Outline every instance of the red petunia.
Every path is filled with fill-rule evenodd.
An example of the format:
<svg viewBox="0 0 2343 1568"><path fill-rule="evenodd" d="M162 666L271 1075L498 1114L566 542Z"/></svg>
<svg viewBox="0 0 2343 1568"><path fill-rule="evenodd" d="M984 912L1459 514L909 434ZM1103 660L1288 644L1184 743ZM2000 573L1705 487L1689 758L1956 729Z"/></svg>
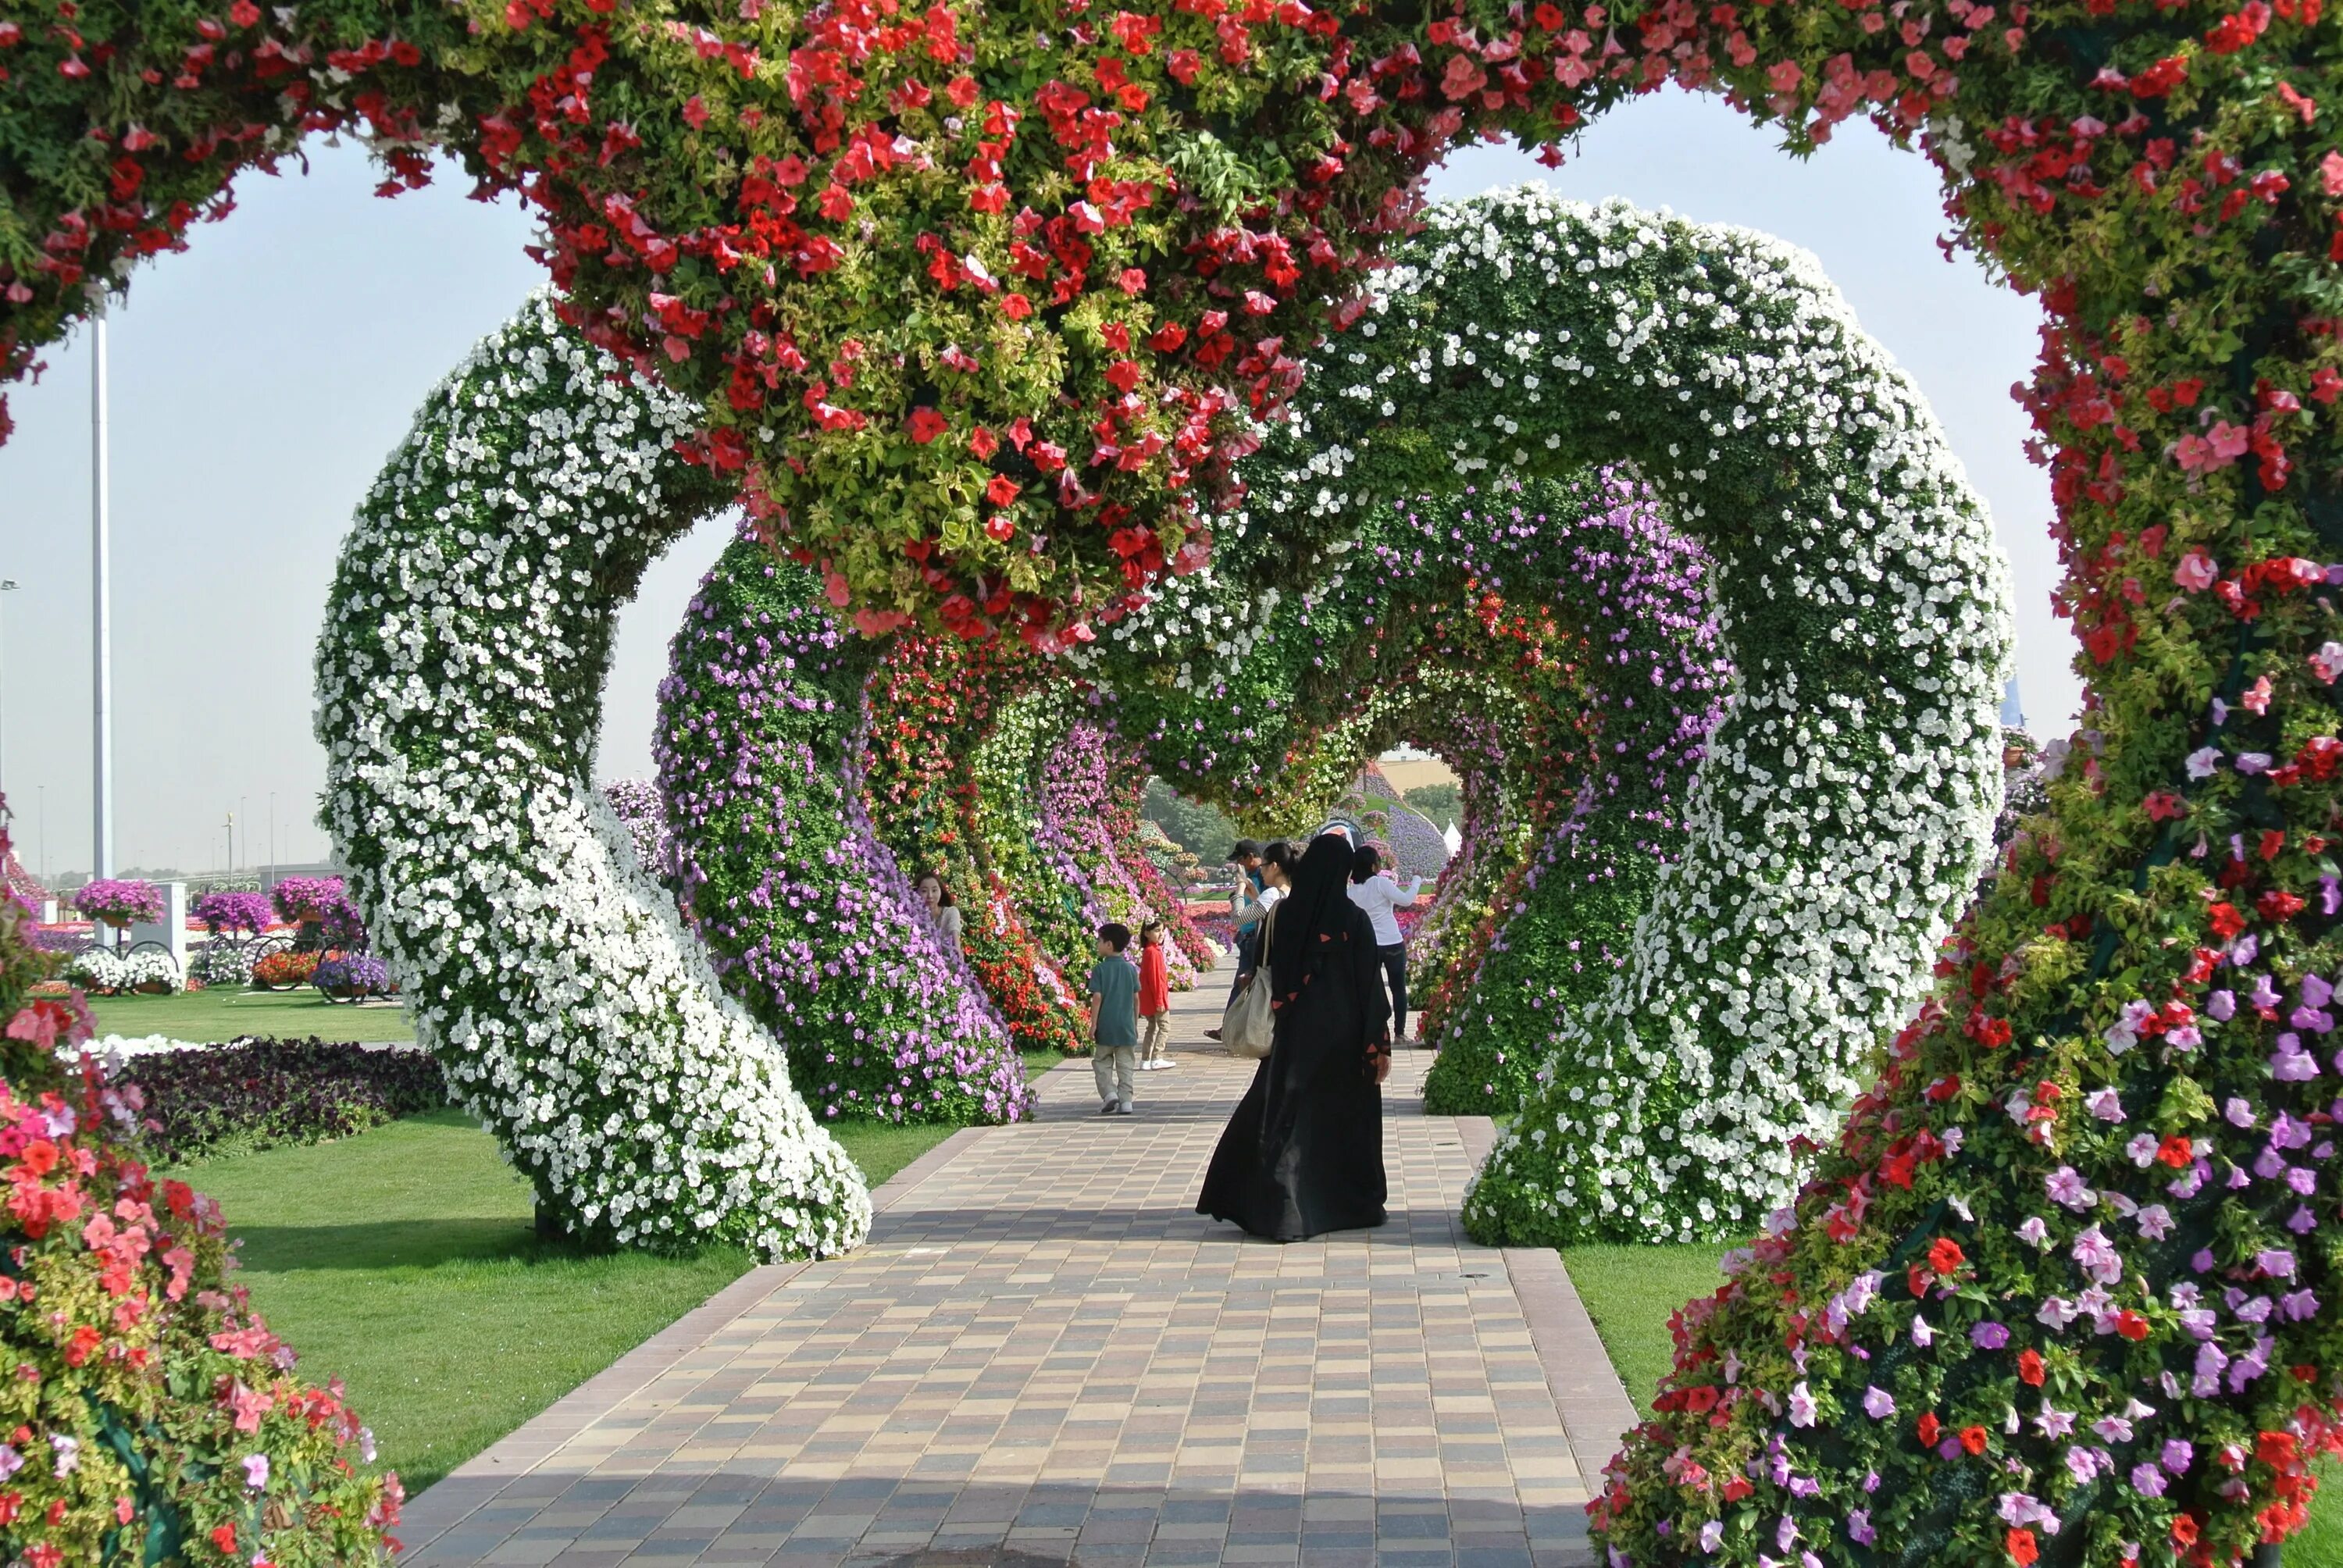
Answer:
<svg viewBox="0 0 2343 1568"><path fill-rule="evenodd" d="M2021 1352L2018 1361L2018 1374L2021 1381L2029 1386L2039 1388L2044 1384L2046 1373L2045 1362L2037 1352L2030 1348Z"/></svg>
<svg viewBox="0 0 2343 1568"><path fill-rule="evenodd" d="M1922 1446L1933 1448L1938 1441L1941 1433L1941 1422L1933 1411L1923 1414L1916 1422L1916 1435Z"/></svg>
<svg viewBox="0 0 2343 1568"><path fill-rule="evenodd" d="M1964 1251L1956 1241L1948 1237L1939 1237L1929 1246L1928 1254L1929 1266L1940 1276L1948 1277L1955 1273L1966 1261Z"/></svg>
<svg viewBox="0 0 2343 1568"><path fill-rule="evenodd" d="M1981 1456L1987 1447L1988 1434L1985 1426L1973 1424L1961 1430L1958 1435L1961 1447L1972 1456Z"/></svg>
<svg viewBox="0 0 2343 1568"><path fill-rule="evenodd" d="M2010 1558L2023 1568L2035 1563L2039 1555L2036 1536L2030 1529L2013 1527L2006 1532L2005 1544Z"/></svg>
<svg viewBox="0 0 2343 1568"><path fill-rule="evenodd" d="M908 431L914 442L922 445L929 444L946 432L949 427L944 417L933 407L922 407L912 411L907 421Z"/></svg>

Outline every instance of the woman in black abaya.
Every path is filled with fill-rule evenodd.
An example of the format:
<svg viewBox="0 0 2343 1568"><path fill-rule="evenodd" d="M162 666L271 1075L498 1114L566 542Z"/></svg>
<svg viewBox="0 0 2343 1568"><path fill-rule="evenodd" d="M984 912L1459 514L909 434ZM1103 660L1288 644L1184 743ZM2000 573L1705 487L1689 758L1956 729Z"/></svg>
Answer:
<svg viewBox="0 0 2343 1568"><path fill-rule="evenodd" d="M1383 1161L1380 1088L1390 1066L1389 1014L1372 924L1346 893L1354 851L1345 838L1329 832L1312 840L1286 896L1269 918L1268 958L1251 983L1272 985L1272 1046L1223 1133L1208 1170L1197 1211L1237 1223L1256 1236L1284 1241L1384 1223L1387 1186Z"/></svg>

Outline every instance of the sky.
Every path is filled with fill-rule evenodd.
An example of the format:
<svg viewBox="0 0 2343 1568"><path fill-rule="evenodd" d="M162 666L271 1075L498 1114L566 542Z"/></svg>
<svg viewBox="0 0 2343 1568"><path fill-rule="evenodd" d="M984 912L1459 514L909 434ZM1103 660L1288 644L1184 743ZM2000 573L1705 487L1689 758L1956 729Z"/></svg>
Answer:
<svg viewBox="0 0 2343 1568"><path fill-rule="evenodd" d="M189 252L143 267L109 321L116 866L205 871L229 865L228 816L236 816L235 864L254 867L325 859L329 846L313 821L325 757L312 732L311 657L347 522L427 391L541 280L517 205L470 201L459 173L391 202L372 196L376 176L356 145L315 142L278 176L246 175L228 221L199 230ZM1946 261L1936 241L1947 228L1930 167L1858 125L1801 163L1719 102L1671 91L1638 100L1599 121L1556 172L1511 146L1466 149L1433 177L1433 195L1451 198L1537 178L1582 200L1617 196L1694 219L1761 228L1808 248L1932 404L2013 562L2023 706L2037 736L2065 734L2080 703L2070 632L2048 609L2056 570L2046 475L2024 456L2027 426L2009 390L2032 374L2040 318L2035 303L1999 286L1966 254ZM52 347L42 380L9 390L17 432L0 450L0 576L21 586L0 596L0 774L22 859L39 874L87 869L91 840L89 330ZM730 534L714 520L671 548L623 616L596 776L648 774L654 692L682 608Z"/></svg>

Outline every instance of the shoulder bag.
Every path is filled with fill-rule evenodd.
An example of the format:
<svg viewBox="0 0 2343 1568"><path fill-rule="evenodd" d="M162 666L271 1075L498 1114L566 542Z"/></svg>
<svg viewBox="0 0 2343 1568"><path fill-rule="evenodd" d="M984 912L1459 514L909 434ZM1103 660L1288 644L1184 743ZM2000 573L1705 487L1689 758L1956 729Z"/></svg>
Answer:
<svg viewBox="0 0 2343 1568"><path fill-rule="evenodd" d="M1249 980L1226 1007L1222 1026L1222 1040L1231 1055L1242 1059L1259 1060L1270 1056L1273 1029L1270 1000L1273 986L1269 978L1269 957L1275 916L1273 909L1262 924L1261 958Z"/></svg>

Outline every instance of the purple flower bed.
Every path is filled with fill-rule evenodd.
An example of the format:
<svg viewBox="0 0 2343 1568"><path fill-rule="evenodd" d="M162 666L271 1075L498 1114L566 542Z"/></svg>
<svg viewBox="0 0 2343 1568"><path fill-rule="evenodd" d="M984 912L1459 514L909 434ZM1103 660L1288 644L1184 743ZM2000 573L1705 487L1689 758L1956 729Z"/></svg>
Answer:
<svg viewBox="0 0 2343 1568"><path fill-rule="evenodd" d="M388 994L391 989L387 968L382 960L362 953L332 955L320 961L312 978L318 989L337 994L352 991L369 996Z"/></svg>
<svg viewBox="0 0 2343 1568"><path fill-rule="evenodd" d="M1034 1102L1007 1030L960 955L940 947L901 868L873 833L862 799L864 650L842 637L820 600L818 580L752 543L733 546L703 585L673 643L672 673L662 685L655 749L674 837L679 903L702 936L727 989L782 1041L795 1085L820 1117L967 1124L1020 1121Z"/></svg>
<svg viewBox="0 0 2343 1568"><path fill-rule="evenodd" d="M311 1040L296 1041L251 1038L216 1048L164 1051L129 1058L116 1077L116 1083L136 1085L144 1096L157 1161L177 1161L220 1151L318 1142L350 1135L391 1120L444 1107L449 1100L437 1061L420 1049L370 1047Z"/></svg>

